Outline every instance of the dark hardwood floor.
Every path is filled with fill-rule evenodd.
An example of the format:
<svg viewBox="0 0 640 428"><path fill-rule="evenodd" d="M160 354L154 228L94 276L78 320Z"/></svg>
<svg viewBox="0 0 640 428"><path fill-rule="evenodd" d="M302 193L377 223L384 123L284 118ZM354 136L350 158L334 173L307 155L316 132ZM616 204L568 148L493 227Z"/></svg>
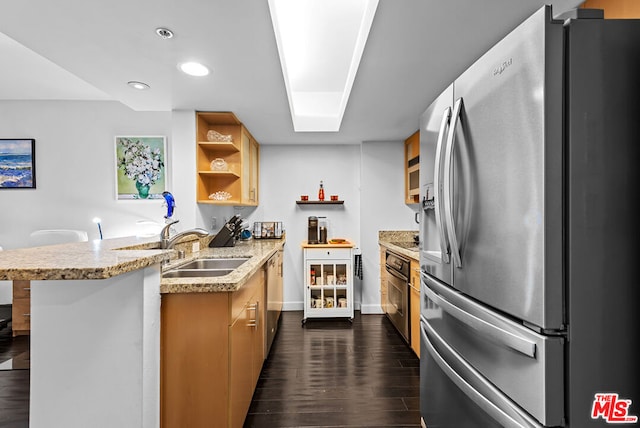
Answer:
<svg viewBox="0 0 640 428"><path fill-rule="evenodd" d="M273 344L269 357L265 362L245 425L253 428L299 427L419 427L419 361L384 315L361 315L357 312L352 324L345 320L308 320L305 327L301 327L302 312L283 312L279 332ZM28 428L29 384L29 370L0 370L0 428ZM27 351L29 344L27 336L12 338L10 328L0 329L0 364Z"/></svg>
<svg viewBox="0 0 640 428"><path fill-rule="evenodd" d="M420 427L419 402L419 360L384 315L361 315L358 311L352 325L346 320L308 320L305 327L301 327L302 312L283 312L279 331L262 371L244 427Z"/></svg>
<svg viewBox="0 0 640 428"><path fill-rule="evenodd" d="M29 348L29 336L12 337L10 322L7 327L0 330L0 428L28 428L29 398L29 379L30 371L26 369L24 357ZM3 369L13 366L13 370ZM8 362L15 358L15 361Z"/></svg>

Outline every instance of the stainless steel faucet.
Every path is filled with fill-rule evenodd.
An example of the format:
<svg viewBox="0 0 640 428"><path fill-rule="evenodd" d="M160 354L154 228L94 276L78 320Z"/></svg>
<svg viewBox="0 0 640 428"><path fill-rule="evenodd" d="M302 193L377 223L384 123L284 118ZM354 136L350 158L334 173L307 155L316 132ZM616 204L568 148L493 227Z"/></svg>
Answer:
<svg viewBox="0 0 640 428"><path fill-rule="evenodd" d="M204 237L209 235L208 231L200 228L196 228L180 232L171 238L169 237L170 233L170 227L174 224L180 220L176 220L164 226L160 234L161 242L161 249L172 249L176 242L187 236L194 235L200 237Z"/></svg>

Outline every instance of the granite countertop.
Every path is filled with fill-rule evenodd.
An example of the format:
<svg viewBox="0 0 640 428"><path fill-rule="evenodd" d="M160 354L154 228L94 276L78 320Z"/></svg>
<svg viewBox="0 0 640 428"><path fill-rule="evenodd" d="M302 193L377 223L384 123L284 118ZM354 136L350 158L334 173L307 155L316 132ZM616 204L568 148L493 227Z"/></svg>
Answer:
<svg viewBox="0 0 640 428"><path fill-rule="evenodd" d="M378 241L379 245L383 246L394 252L419 261L419 249L417 244L415 244L413 237L420 232L416 231L379 231L379 237Z"/></svg>
<svg viewBox="0 0 640 428"><path fill-rule="evenodd" d="M169 261L177 252L173 250L161 250L158 237L146 238L126 237L10 250L0 252L0 280L48 280L105 279L166 261L170 262L162 267L163 271L170 270L196 258L251 257L247 261L228 275L216 277L176 278L161 278L160 293L226 292L238 290L256 272L261 268L271 255L283 247L285 240L281 239L238 241L235 247L209 248L201 244L201 251L194 253L188 252L188 257L178 260Z"/></svg>
<svg viewBox="0 0 640 428"><path fill-rule="evenodd" d="M238 241L234 247L206 248L188 258L175 261L165 267L164 270L169 270L196 258L249 257L251 258L227 275L216 277L198 277L162 278L160 292L164 294L177 293L198 293L235 291L242 287L257 271L263 267L270 257L283 247L285 243L284 239L270 239L242 241Z"/></svg>
<svg viewBox="0 0 640 428"><path fill-rule="evenodd" d="M122 238L88 241L9 250L0 252L0 280L57 280L90 279L105 279L162 262L175 252L171 250L161 250L157 237L147 238L126 237Z"/></svg>

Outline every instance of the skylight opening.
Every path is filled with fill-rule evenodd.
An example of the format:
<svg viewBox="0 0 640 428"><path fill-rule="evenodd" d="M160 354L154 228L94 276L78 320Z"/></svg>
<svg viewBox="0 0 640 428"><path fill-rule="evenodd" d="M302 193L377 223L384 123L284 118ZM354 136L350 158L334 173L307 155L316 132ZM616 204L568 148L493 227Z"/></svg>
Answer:
<svg viewBox="0 0 640 428"><path fill-rule="evenodd" d="M338 132L378 4L378 0L268 0L294 127L295 132Z"/></svg>

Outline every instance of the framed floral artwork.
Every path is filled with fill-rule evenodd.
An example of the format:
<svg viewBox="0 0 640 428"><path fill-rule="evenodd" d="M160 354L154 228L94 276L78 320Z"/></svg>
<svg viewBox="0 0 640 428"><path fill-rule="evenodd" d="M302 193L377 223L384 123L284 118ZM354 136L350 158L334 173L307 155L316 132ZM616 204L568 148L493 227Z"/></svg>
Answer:
<svg viewBox="0 0 640 428"><path fill-rule="evenodd" d="M166 189L166 138L162 136L117 136L115 140L116 158L116 196L118 200L133 200L164 199L162 194Z"/></svg>

